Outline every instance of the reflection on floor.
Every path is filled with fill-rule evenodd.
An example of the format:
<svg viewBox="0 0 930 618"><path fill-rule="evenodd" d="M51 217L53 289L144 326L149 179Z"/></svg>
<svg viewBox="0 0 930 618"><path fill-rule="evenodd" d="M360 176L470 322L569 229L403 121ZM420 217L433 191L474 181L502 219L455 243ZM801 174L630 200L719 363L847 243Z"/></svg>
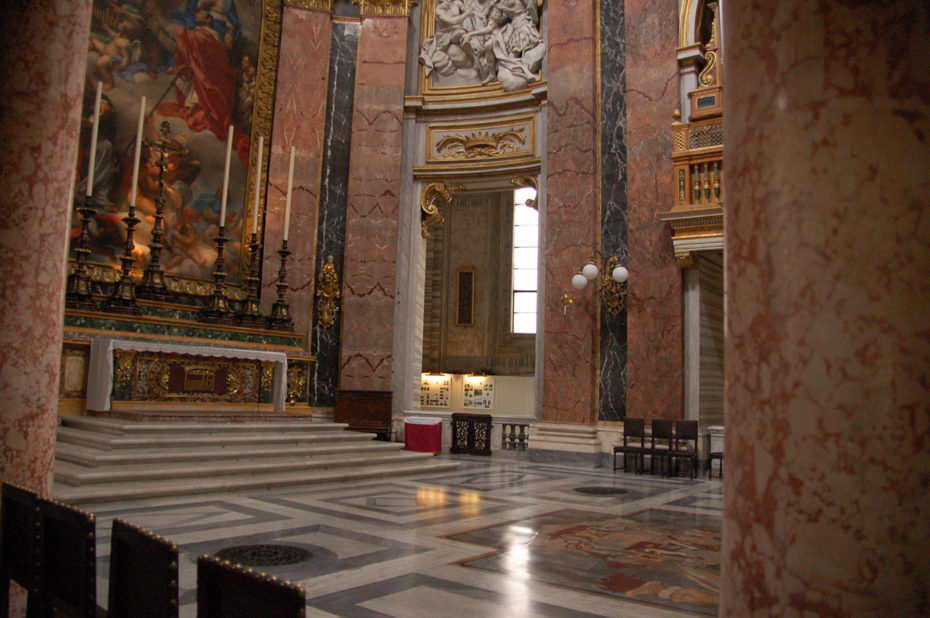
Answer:
<svg viewBox="0 0 930 618"><path fill-rule="evenodd" d="M672 479L532 463L510 458L455 457L462 464L456 472L436 475L232 494L103 505L92 509L98 516L98 596L105 606L111 521L117 516L171 539L180 546L181 616L196 615L196 556L242 545L278 544L309 550L313 556L304 562L256 569L302 584L307 592L308 615L317 616L672 616L717 613L721 495L720 481Z"/></svg>

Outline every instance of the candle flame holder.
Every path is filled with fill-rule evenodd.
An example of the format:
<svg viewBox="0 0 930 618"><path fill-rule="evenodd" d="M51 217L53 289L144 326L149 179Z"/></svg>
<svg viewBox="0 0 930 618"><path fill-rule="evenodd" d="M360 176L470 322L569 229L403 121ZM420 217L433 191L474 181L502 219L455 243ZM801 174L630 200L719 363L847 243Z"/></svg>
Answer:
<svg viewBox="0 0 930 618"><path fill-rule="evenodd" d="M277 290L278 298L273 305L271 314L267 319L267 326L272 329L279 330L293 331L293 323L289 311L289 306L285 299L288 286L286 282L287 273L286 268L286 259L291 253L287 248L287 240L283 240L281 249L278 252L281 260L281 264L278 277Z"/></svg>
<svg viewBox="0 0 930 618"><path fill-rule="evenodd" d="M224 246L226 242L225 227L220 225L218 234L215 239L217 246L217 256L213 274L214 282L214 291L207 304L202 310L200 316L201 321L222 324L231 324L233 320L233 315L230 309L225 280L227 276L224 261Z"/></svg>
<svg viewBox="0 0 930 618"><path fill-rule="evenodd" d="M164 301L171 299L164 277L164 272L160 263L160 257L164 246L161 240L163 235L163 221L165 201L165 179L167 174L168 154L177 152L167 141L171 126L165 121L161 126L162 141L157 142L145 141L146 145L159 153L159 173L158 194L155 202L156 208L150 248L150 259L136 292L136 297Z"/></svg>
<svg viewBox="0 0 930 618"><path fill-rule="evenodd" d="M126 224L127 236L124 246L124 252L121 258L121 276L115 287L112 295L107 302L107 310L129 314L140 314L141 310L136 302L135 284L132 279L131 272L134 259L132 252L135 247L133 239L135 225L140 221L135 216L135 210L134 205L130 204L127 216L122 219Z"/></svg>
<svg viewBox="0 0 930 618"><path fill-rule="evenodd" d="M260 279L259 273L260 263L260 245L257 239L257 232L252 232L250 246L250 265L249 274L246 278L248 290L248 296L243 302L236 317L237 324L248 326L259 326L264 325L265 321L260 311L260 289L259 285Z"/></svg>
<svg viewBox="0 0 930 618"><path fill-rule="evenodd" d="M96 212L92 196L87 195L77 209L81 216L81 230L78 240L78 246L74 248L76 259L75 267L73 271L68 277L66 289L66 307L74 309L82 309L91 310L96 309L96 304L93 298L91 281L87 266L87 258L90 252L88 247L89 235L89 225Z"/></svg>

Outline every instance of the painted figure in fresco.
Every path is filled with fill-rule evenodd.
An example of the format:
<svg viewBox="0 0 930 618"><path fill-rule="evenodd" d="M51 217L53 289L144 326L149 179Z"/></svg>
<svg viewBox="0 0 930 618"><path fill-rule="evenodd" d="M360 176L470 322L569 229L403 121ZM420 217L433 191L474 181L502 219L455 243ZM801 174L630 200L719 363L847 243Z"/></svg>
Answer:
<svg viewBox="0 0 930 618"><path fill-rule="evenodd" d="M174 83L176 102L165 102L157 107L159 113L184 119L190 129L197 131L210 130L221 142L226 140L228 126L234 122L233 114L237 99L236 86L239 70L230 63L229 54L239 35L238 22L233 5L229 0L188 0L185 12L173 14L171 24L155 15L151 24L174 38L176 79ZM234 146L244 166L248 166L249 137L243 130L236 133Z"/></svg>

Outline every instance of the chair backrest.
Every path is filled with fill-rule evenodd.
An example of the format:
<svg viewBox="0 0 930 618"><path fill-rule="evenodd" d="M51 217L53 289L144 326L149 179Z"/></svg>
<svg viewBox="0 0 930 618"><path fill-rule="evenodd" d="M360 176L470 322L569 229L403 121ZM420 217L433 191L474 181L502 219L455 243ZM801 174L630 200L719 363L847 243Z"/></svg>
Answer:
<svg viewBox="0 0 930 618"><path fill-rule="evenodd" d="M692 447L696 448L698 436L698 421L694 420L675 420L675 433L676 447L687 446L687 442L693 442Z"/></svg>
<svg viewBox="0 0 930 618"><path fill-rule="evenodd" d="M177 545L150 532L117 518L112 523L107 618L175 618L179 615L178 602L178 549Z"/></svg>
<svg viewBox="0 0 930 618"><path fill-rule="evenodd" d="M641 418L625 418L623 424L623 442L624 446L643 446L645 437L645 419ZM635 443L631 444L631 438L638 441Z"/></svg>
<svg viewBox="0 0 930 618"><path fill-rule="evenodd" d="M33 605L38 602L36 595L38 589L41 534L38 505L38 495L30 490L3 482L0 499L0 616L7 617L9 610L9 580L15 581L29 592L28 607L35 612Z"/></svg>
<svg viewBox="0 0 930 618"><path fill-rule="evenodd" d="M652 442L654 446L661 445L671 448L673 439L674 421L663 419L653 419L652 424Z"/></svg>
<svg viewBox="0 0 930 618"><path fill-rule="evenodd" d="M96 594L96 544L94 515L54 501L38 498L39 513L42 532L40 558L41 563L39 589L40 616L56 616L93 617L97 615Z"/></svg>
<svg viewBox="0 0 930 618"><path fill-rule="evenodd" d="M306 611L305 591L301 586L277 579L207 555L198 557L197 572L197 618L250 618L258 616L273 616L277 618L304 618Z"/></svg>

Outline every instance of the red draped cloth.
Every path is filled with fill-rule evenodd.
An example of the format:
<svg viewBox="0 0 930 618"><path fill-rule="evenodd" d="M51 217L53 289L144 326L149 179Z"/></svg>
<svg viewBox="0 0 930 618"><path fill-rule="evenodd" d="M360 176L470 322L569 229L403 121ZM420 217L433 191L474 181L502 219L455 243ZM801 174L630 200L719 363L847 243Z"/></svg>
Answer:
<svg viewBox="0 0 930 618"><path fill-rule="evenodd" d="M200 26L190 30L182 26L175 26L175 37L177 44L175 65L179 71L185 66L190 68L193 87L199 100L191 105L187 104L186 97L180 88L175 87L177 102L165 102L157 108L161 114L183 118L193 131L210 130L220 141L225 142L227 138L228 126L233 123L233 111L236 100L236 87L237 71L229 62L226 47L210 28ZM249 137L239 129L234 134L234 146L244 166L248 168Z"/></svg>

